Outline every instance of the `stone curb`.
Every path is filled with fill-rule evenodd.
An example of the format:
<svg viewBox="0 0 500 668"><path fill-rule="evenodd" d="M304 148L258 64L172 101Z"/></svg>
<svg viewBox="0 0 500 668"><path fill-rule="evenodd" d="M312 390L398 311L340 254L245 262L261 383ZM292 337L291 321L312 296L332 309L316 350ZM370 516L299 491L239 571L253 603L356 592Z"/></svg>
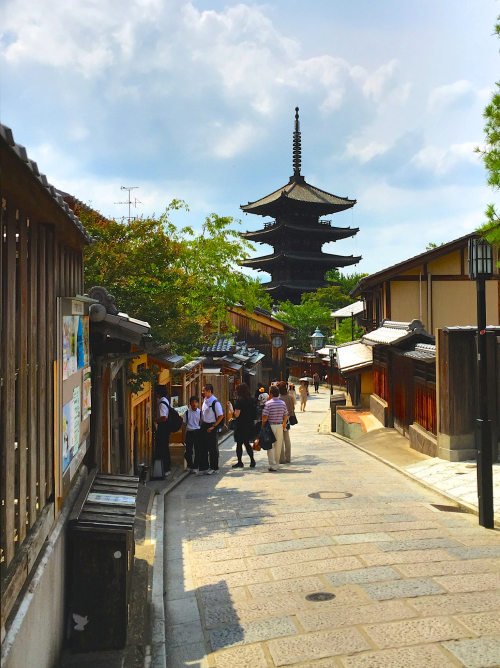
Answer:
<svg viewBox="0 0 500 668"><path fill-rule="evenodd" d="M337 438L343 441L403 474L424 487L430 489L456 504L461 509L470 514L479 515L478 508L466 502L459 498L452 495L417 477L410 472L402 468L377 454L372 452L344 436L330 431L330 435L334 438ZM500 519L495 519L494 524L495 528L500 528Z"/></svg>
<svg viewBox="0 0 500 668"><path fill-rule="evenodd" d="M184 480L191 475L187 470L174 480L164 489L155 494L151 510L148 534L155 543L155 551L151 579L149 583L151 592L151 608L152 612L151 619L152 629L151 658L147 665L153 668L166 668L166 626L164 602L164 549L163 538L165 502L165 497ZM219 445L224 444L234 433L230 431L219 441Z"/></svg>

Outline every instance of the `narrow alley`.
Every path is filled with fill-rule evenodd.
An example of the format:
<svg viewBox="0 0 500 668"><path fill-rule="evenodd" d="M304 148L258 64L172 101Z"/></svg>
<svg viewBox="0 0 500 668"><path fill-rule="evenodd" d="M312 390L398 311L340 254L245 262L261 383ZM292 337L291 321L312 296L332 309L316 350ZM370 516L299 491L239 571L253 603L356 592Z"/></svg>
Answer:
<svg viewBox="0 0 500 668"><path fill-rule="evenodd" d="M234 668L294 665L339 667L464 666L480 668L500 665L500 531L479 528L476 516L456 511L446 499L332 435L317 432L328 408L329 391L322 388L319 395L313 394L292 433L292 462L275 473L268 472L266 453L257 453L257 467L240 469L230 468L236 460L230 438L221 449L221 471L215 476L191 476L165 497L165 573L166 655L169 668L184 666Z"/></svg>

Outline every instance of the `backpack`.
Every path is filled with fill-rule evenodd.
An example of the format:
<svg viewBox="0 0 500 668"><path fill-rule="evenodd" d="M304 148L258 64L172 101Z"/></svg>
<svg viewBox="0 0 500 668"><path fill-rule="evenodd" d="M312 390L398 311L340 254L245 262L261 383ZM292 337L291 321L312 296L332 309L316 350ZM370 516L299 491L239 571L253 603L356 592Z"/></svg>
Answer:
<svg viewBox="0 0 500 668"><path fill-rule="evenodd" d="M218 424L216 429L219 434L223 433L225 429L225 416L223 413L223 417L219 424ZM215 422L218 418L215 406L217 402L221 405L222 410L222 406L219 401L215 396L213 401L210 407L214 410Z"/></svg>
<svg viewBox="0 0 500 668"><path fill-rule="evenodd" d="M177 432L181 428L183 421L183 419L172 405L168 405L168 415L166 423L167 425L167 430L171 433ZM159 402L164 404L164 398Z"/></svg>

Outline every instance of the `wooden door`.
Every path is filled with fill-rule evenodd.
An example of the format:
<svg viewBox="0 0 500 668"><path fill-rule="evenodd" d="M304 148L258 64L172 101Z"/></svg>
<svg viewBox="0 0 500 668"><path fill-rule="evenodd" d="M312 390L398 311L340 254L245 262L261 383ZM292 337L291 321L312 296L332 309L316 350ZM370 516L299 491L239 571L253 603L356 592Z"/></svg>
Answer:
<svg viewBox="0 0 500 668"><path fill-rule="evenodd" d="M413 364L411 360L401 355L393 355L393 362L392 376L394 389L393 396L394 406L393 404L394 427L404 435L408 437L409 427L413 422L413 400L414 396L413 385Z"/></svg>

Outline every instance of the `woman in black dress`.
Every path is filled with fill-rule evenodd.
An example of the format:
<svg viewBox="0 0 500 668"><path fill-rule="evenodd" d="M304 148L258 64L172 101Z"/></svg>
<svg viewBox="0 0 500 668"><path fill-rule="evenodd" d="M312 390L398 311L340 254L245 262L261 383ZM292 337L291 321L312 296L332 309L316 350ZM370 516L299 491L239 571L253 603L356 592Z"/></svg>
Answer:
<svg viewBox="0 0 500 668"><path fill-rule="evenodd" d="M237 463L233 465L233 468L243 468L244 465L242 461L243 443L250 458L250 467L254 468L256 464L254 458L253 450L250 443L254 438L256 411L255 401L251 397L249 388L247 384L242 383L236 387L236 394L237 398L234 407L234 411L232 415L236 420L235 436L236 446Z"/></svg>

